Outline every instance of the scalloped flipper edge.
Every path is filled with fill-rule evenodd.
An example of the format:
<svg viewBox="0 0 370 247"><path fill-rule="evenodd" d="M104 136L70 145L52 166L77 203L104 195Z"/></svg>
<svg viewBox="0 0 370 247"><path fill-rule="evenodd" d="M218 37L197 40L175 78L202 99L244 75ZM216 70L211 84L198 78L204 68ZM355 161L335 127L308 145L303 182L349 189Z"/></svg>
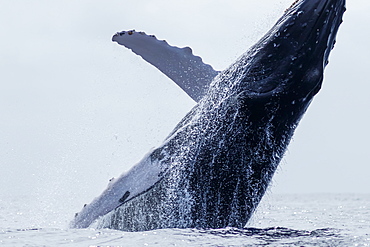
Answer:
<svg viewBox="0 0 370 247"><path fill-rule="evenodd" d="M213 69L212 66L204 63L201 57L193 55L191 48L187 47L181 48L169 45L166 41L157 39L154 35L148 35L143 32L137 32L133 30L116 33L111 40L132 50L136 54L140 56L145 60L157 68L168 77L172 80L190 96L194 100L197 102L205 95L212 80L220 72Z"/></svg>

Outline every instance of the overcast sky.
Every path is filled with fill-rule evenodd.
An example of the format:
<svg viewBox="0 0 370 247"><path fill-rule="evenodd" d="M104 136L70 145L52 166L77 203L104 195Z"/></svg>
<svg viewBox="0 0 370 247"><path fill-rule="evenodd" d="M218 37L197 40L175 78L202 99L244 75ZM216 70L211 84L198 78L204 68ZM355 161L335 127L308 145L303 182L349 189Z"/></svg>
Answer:
<svg viewBox="0 0 370 247"><path fill-rule="evenodd" d="M291 4L293 0L182 0L96 1L0 0L0 116L0 164L1 168L0 195L15 194L35 194L39 200L55 202L68 201L75 205L82 205L101 193L107 186L109 178L118 176L136 163L153 147L159 145L176 124L195 103L169 79L130 51L112 42L111 37L117 31L134 29L155 35L160 39L166 39L170 44L181 47L188 46L207 63L219 71L225 68L245 51L265 33ZM343 24L339 31L336 46L330 57L330 62L326 70L323 86L300 123L286 156L274 178L270 193L370 193L369 141L370 137L369 95L370 87L368 79L370 51L370 2L366 0L353 0L348 2Z"/></svg>

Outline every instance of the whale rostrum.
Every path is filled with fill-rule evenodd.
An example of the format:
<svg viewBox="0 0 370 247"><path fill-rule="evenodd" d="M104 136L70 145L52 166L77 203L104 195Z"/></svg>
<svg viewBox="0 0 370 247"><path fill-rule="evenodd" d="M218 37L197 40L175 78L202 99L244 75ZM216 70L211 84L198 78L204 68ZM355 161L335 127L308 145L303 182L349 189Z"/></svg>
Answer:
<svg viewBox="0 0 370 247"><path fill-rule="evenodd" d="M297 126L313 98L321 88L324 70L328 62L329 54L335 43L335 38L345 10L345 0L297 0L265 35L235 62L222 72L216 71L209 65L203 63L201 58L192 54L191 48L177 48L142 32L130 31L119 32L113 36L113 41L130 49L164 73L183 89L197 103L168 136L160 146L152 150L128 172L111 182L106 190L78 213L71 223L72 227L83 228L91 225L129 231L141 231L162 228L203 228L244 227L255 210L266 190L276 169L282 158Z"/></svg>

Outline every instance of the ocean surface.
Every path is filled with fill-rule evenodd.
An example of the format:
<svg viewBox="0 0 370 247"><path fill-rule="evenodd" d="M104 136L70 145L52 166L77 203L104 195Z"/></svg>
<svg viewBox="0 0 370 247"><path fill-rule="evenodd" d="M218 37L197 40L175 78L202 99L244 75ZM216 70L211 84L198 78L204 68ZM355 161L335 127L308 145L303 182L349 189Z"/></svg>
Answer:
<svg viewBox="0 0 370 247"><path fill-rule="evenodd" d="M6 196L0 197L0 246L370 246L370 195L364 194L312 194L290 195L276 195L268 194L264 199L254 216L245 229L237 229L233 228L201 230L197 229L164 229L145 232L125 232L106 229L70 229L66 226L73 216L69 214L69 209L60 204L52 208L46 203L45 209L34 208L31 197L18 197Z"/></svg>

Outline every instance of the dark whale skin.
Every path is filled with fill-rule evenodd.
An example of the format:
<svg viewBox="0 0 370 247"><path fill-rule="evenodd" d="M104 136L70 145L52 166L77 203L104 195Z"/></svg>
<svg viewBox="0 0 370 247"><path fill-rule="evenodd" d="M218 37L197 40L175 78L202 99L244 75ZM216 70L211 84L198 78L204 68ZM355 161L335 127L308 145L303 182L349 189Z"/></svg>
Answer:
<svg viewBox="0 0 370 247"><path fill-rule="evenodd" d="M298 124L316 93L320 90L323 79L324 69L328 62L328 56L334 45L336 36L345 8L345 0L301 0L294 3L284 14L266 35L227 69L220 73L212 82L207 93L177 126L160 147L154 150L150 155L151 161L163 163L167 168L157 183L145 192L127 201L99 220L98 226L128 231L142 231L163 228L217 228L232 227L243 228L255 210L268 187L274 173L284 154Z"/></svg>

